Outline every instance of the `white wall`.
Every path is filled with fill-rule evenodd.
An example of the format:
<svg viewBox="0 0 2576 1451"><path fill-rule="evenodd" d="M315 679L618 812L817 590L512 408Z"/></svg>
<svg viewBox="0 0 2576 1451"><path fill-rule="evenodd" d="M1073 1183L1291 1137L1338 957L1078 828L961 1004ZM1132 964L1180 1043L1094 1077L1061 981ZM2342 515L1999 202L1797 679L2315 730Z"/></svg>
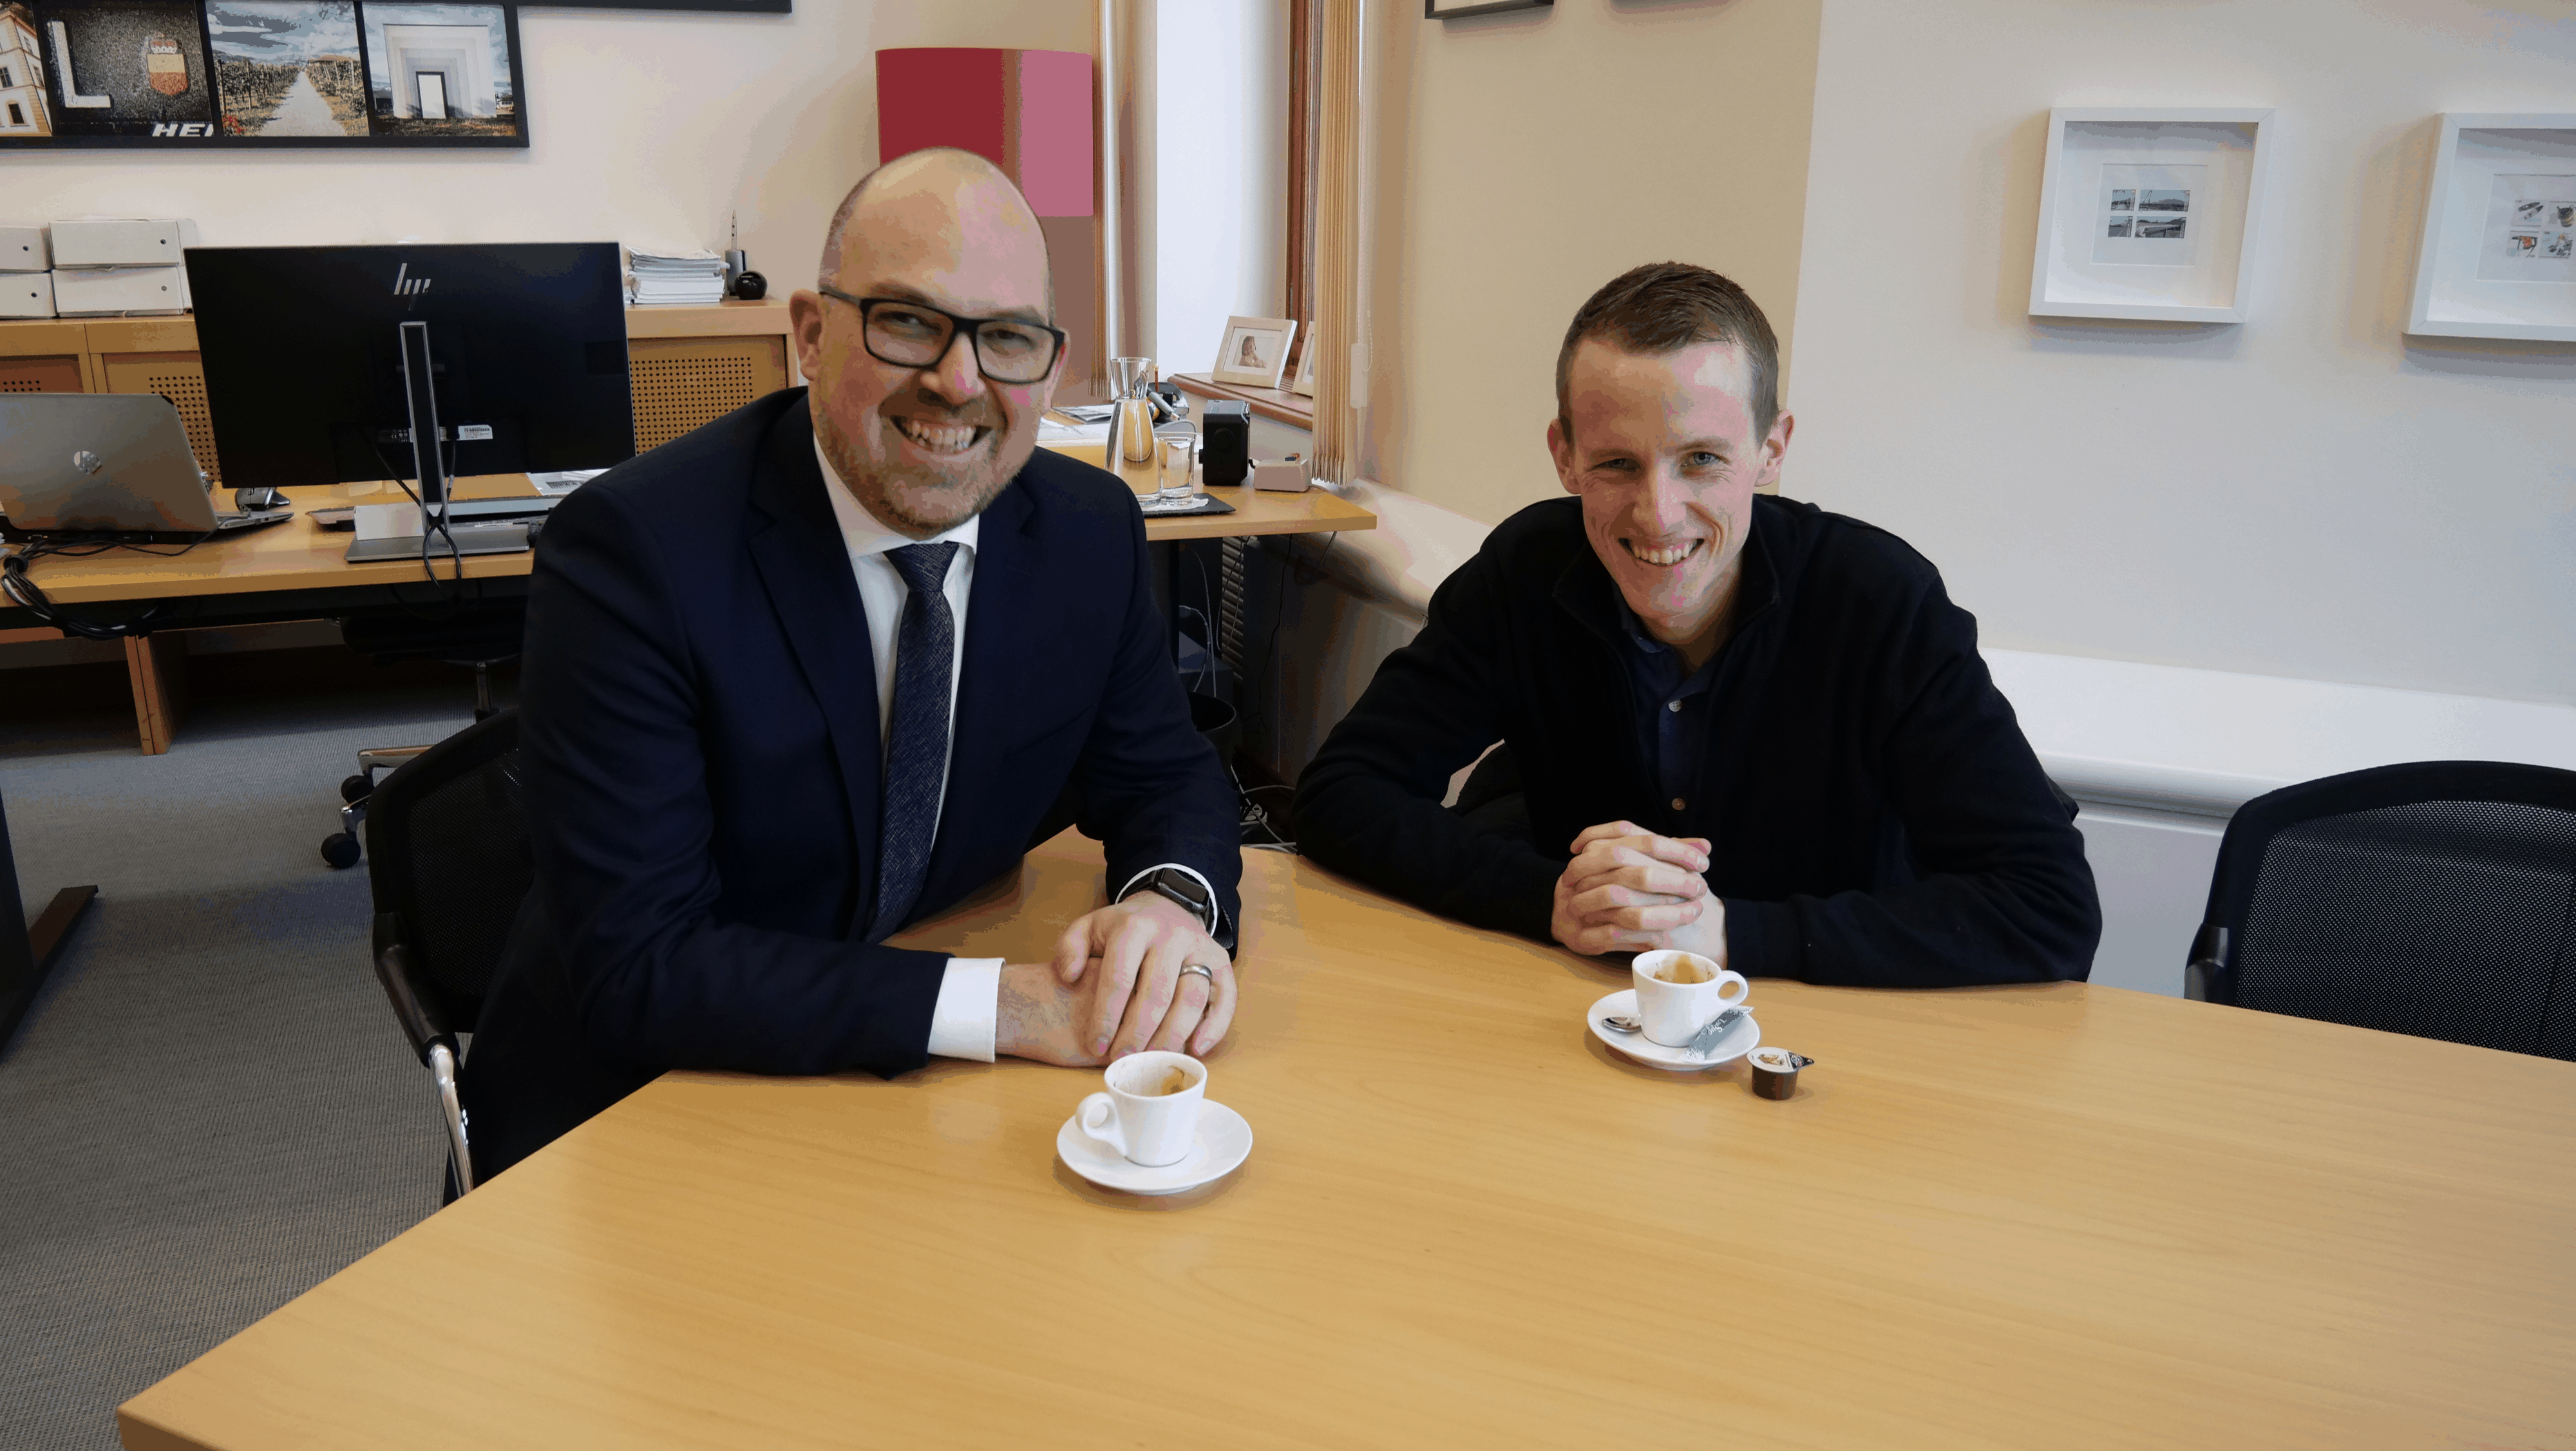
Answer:
<svg viewBox="0 0 2576 1451"><path fill-rule="evenodd" d="M1285 300L1286 147L1288 12L1286 0L1159 0L1155 37L1154 232L1151 352L1164 373L1209 371L1230 315L1279 316Z"/></svg>
<svg viewBox="0 0 2576 1451"><path fill-rule="evenodd" d="M520 18L532 146L526 151L464 151L212 153L167 161L139 151L11 154L0 221L37 222L91 212L194 216L208 245L386 242L414 235L426 241L615 240L644 245L723 248L728 211L737 207L750 260L781 288L810 279L828 217L846 188L877 160L873 51L891 46L978 45L1093 51L1097 40L1093 6L1080 0L807 0L791 17L524 9Z"/></svg>
<svg viewBox="0 0 2576 1451"><path fill-rule="evenodd" d="M1993 646L2547 702L2576 702L2576 347L2410 341L2401 335L2437 111L2576 111L2576 16L2562 0L1948 0L1827 0L1822 33L1790 404L1800 421L1783 491L1891 528L1936 561ZM2241 326L2071 325L2026 316L2046 111L2055 104L2264 105L2280 112L2249 322Z"/></svg>

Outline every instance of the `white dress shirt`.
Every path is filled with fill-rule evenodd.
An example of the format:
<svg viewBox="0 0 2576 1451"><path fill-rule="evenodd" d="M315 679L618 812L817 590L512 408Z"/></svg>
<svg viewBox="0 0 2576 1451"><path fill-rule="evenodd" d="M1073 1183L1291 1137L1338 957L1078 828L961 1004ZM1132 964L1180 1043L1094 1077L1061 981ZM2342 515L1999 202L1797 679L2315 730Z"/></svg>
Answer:
<svg viewBox="0 0 2576 1451"><path fill-rule="evenodd" d="M887 556L892 550L917 543L959 543L942 585L953 619L949 717L952 743L956 699L980 529L980 514L928 540L916 540L887 528L866 512L844 484L817 438L814 449L861 597L876 676L881 752L888 748L901 612L911 592ZM989 1062L995 1058L999 977L1005 958L949 958L934 1010L927 1051L933 1055ZM1214 907L1214 891L1203 875L1181 864L1170 864L1197 879ZM1121 898L1159 867L1139 874L1117 894ZM944 805L946 769L943 755L939 804Z"/></svg>

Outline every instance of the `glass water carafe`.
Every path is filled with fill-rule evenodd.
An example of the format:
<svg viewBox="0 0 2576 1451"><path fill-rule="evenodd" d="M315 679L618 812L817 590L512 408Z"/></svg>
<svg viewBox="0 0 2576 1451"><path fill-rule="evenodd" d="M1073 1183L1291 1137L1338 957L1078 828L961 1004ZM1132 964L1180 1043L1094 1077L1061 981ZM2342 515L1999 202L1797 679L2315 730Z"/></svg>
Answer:
<svg viewBox="0 0 2576 1451"><path fill-rule="evenodd" d="M1117 390L1109 431L1110 459L1113 467L1120 460L1130 464L1147 464L1157 462L1154 406L1146 390L1156 379L1152 359L1140 357L1123 357L1111 359L1112 380Z"/></svg>

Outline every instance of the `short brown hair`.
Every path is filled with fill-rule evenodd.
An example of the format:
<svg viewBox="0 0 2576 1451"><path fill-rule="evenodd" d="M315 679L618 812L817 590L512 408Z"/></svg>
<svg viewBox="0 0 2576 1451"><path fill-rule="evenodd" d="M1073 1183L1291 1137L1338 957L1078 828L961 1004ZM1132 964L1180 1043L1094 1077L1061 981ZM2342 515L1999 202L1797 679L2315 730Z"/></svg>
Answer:
<svg viewBox="0 0 2576 1451"><path fill-rule="evenodd" d="M1571 363L1580 343L1594 339L1606 340L1629 352L1650 355L1668 354L1698 343L1726 342L1740 349L1747 358L1755 437L1765 437L1778 414L1778 342L1761 309L1737 283L1706 268L1679 262L1661 262L1634 267L1601 287L1578 310L1564 337L1555 373L1560 426L1569 443L1573 437L1568 398Z"/></svg>

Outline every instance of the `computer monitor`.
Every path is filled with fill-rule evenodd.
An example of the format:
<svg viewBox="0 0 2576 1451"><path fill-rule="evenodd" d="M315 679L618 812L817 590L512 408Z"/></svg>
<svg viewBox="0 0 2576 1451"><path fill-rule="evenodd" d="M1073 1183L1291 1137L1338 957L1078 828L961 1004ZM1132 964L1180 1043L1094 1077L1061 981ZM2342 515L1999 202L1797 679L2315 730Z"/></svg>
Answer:
<svg viewBox="0 0 2576 1451"><path fill-rule="evenodd" d="M211 420L224 483L238 490L399 478L419 480L429 505L444 500L443 479L460 475L598 469L632 457L634 448L620 256L615 243L189 248L185 256ZM415 413L434 412L441 449L417 450L410 434Z"/></svg>

